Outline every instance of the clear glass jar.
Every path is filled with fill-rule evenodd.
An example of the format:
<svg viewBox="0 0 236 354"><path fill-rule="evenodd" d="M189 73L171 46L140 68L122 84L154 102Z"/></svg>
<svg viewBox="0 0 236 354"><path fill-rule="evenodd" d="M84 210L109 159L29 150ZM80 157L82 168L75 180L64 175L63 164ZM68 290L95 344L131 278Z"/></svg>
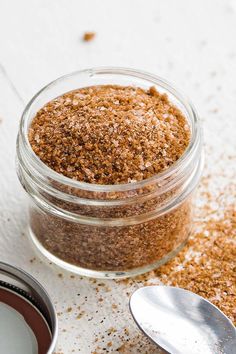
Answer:
<svg viewBox="0 0 236 354"><path fill-rule="evenodd" d="M83 275L94 277L108 277L117 278L140 274L159 266L174 256L184 245L191 231L192 225L193 193L199 181L202 169L202 142L201 131L198 118L195 110L189 101L165 81L156 76L139 71L120 68L95 68L76 72L58 79L48 85L35 95L26 107L22 115L17 142L17 170L20 181L30 197L31 201L29 207L29 232L30 238L38 250L52 262L70 271ZM28 141L28 131L31 121L38 110L49 101L69 91L83 87L103 84L133 85L148 89L154 85L159 92L168 94L169 99L185 114L191 128L191 140L187 149L180 159L168 169L148 179L134 183L115 185L99 185L75 181L57 173L48 167L35 155Z"/></svg>

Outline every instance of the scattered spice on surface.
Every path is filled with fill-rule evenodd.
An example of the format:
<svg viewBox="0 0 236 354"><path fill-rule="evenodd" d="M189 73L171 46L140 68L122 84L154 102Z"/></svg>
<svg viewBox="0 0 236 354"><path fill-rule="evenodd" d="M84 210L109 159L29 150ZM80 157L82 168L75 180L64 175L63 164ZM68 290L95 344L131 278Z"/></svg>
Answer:
<svg viewBox="0 0 236 354"><path fill-rule="evenodd" d="M107 330L108 334L111 334L117 332L117 330L113 327L111 327Z"/></svg>
<svg viewBox="0 0 236 354"><path fill-rule="evenodd" d="M81 311L76 317L76 319L80 319L85 315L85 311Z"/></svg>
<svg viewBox="0 0 236 354"><path fill-rule="evenodd" d="M83 36L83 41L87 42L91 41L95 38L96 34L95 32L85 32Z"/></svg>
<svg viewBox="0 0 236 354"><path fill-rule="evenodd" d="M125 328L124 331L125 335L129 336L127 335L129 335L129 331L128 328Z"/></svg>
<svg viewBox="0 0 236 354"><path fill-rule="evenodd" d="M147 337L145 337L141 334L136 334L136 335L128 340L124 339L124 343L115 350L119 353L126 354L161 354L162 352L158 349L156 345L151 342Z"/></svg>
<svg viewBox="0 0 236 354"><path fill-rule="evenodd" d="M200 295L206 298L221 309L236 325L236 227L236 208L233 206L224 210L224 216L216 221L214 217L207 221L202 221L203 225L202 230L191 237L185 249L175 258L170 262L154 272L163 283L184 288Z"/></svg>

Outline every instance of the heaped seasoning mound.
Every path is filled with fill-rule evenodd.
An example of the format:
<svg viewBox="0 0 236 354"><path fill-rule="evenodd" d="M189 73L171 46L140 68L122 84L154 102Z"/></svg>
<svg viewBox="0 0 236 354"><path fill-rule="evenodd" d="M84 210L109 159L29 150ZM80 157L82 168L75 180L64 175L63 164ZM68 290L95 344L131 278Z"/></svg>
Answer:
<svg viewBox="0 0 236 354"><path fill-rule="evenodd" d="M158 93L154 87L146 91L140 88L128 86L101 85L83 88L67 93L53 100L40 109L33 120L29 132L29 141L34 151L45 164L57 172L75 180L91 183L104 184L115 184L135 182L148 178L166 169L179 159L184 152L189 143L190 137L190 129L184 116L179 109L170 103L166 95Z"/></svg>

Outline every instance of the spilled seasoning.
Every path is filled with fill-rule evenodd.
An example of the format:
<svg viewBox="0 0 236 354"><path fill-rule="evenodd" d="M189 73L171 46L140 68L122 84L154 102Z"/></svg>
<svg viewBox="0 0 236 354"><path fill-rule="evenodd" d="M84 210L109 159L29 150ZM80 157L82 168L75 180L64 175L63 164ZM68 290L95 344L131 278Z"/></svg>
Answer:
<svg viewBox="0 0 236 354"><path fill-rule="evenodd" d="M223 218L216 220L212 219L203 223L203 227L202 231L196 233L195 237L191 237L185 250L171 262L164 266L154 273L165 283L184 288L194 292L208 299L216 305L236 324L236 208L232 206L231 208L225 210Z"/></svg>

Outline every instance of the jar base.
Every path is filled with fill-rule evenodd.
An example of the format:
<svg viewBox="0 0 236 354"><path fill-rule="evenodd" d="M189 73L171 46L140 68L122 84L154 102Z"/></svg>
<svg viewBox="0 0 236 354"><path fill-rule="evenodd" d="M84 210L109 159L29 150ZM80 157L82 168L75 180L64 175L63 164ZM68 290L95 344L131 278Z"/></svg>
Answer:
<svg viewBox="0 0 236 354"><path fill-rule="evenodd" d="M137 276L156 269L166 263L177 255L182 249L186 244L188 236L185 241L180 244L177 248L169 253L164 257L160 260L156 261L156 262L146 266L136 268L125 271L102 271L92 270L80 267L69 263L62 260L51 253L41 245L36 236L33 232L29 226L28 231L28 237L34 247L33 247L37 252L37 254L43 261L48 260L54 265L65 270L81 276L84 276L92 278L109 279L122 279Z"/></svg>

